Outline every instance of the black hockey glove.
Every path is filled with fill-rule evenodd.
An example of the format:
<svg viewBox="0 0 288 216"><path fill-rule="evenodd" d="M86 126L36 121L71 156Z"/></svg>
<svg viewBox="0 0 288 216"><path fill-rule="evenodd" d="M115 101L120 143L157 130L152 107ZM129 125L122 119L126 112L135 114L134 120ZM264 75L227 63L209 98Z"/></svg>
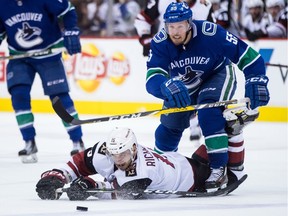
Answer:
<svg viewBox="0 0 288 216"><path fill-rule="evenodd" d="M257 75L259 76L248 77L246 78L245 91L245 97L249 97L251 102L251 109L254 109L260 106L262 106L267 105L270 99L269 91L268 90L267 85L269 80L267 76L263 75Z"/></svg>
<svg viewBox="0 0 288 216"><path fill-rule="evenodd" d="M143 36L139 38L139 41L143 47L143 56L148 56L149 54L150 47L151 41L153 37L152 35L144 34Z"/></svg>
<svg viewBox="0 0 288 216"><path fill-rule="evenodd" d="M39 197L42 199L47 200L45 199L52 200L59 199L62 194L63 193L56 193L56 189L61 188L63 188L66 182L66 178L61 170L54 169L44 172L41 176L41 178L36 185L36 193L37 191Z"/></svg>
<svg viewBox="0 0 288 216"><path fill-rule="evenodd" d="M67 190L67 196L68 196L70 200L85 200L92 195L91 194L91 193L86 192L87 189L91 189L98 188L98 184L91 178L89 177L85 177L81 176L83 177L78 178L72 182L70 186Z"/></svg>
<svg viewBox="0 0 288 216"><path fill-rule="evenodd" d="M63 34L64 40L64 45L68 52L70 56L71 55L78 53L82 52L81 51L80 35L80 31L78 27L75 27L71 29L66 29Z"/></svg>
<svg viewBox="0 0 288 216"><path fill-rule="evenodd" d="M179 107L177 108L185 107L191 104L191 100L187 89L183 82L179 80L173 78L166 81L161 85L161 92L165 98L166 104L165 102L165 106L169 108L174 107Z"/></svg>

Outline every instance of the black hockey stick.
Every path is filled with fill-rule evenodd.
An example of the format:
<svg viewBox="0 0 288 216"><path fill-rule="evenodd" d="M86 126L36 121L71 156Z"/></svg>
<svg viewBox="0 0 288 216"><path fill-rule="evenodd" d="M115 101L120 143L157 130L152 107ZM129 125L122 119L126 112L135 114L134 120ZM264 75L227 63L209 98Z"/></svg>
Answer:
<svg viewBox="0 0 288 216"><path fill-rule="evenodd" d="M91 194L91 196L97 196L98 193L112 193L130 195L137 196L143 194L167 195L174 195L182 197L206 197L223 196L227 195L235 190L241 184L245 181L248 176L245 174L242 178L235 182L222 189L216 190L218 191L208 192L191 192L187 191L167 190L156 190L152 189L140 190L135 190L131 191L127 190L105 189L90 189L84 191ZM68 188L61 188L57 189L56 193L63 193L67 192Z"/></svg>
<svg viewBox="0 0 288 216"><path fill-rule="evenodd" d="M250 98L236 99L224 101L221 101L213 103L209 103L196 105L191 105L184 108L170 108L141 112L133 113L129 114L117 115L106 117L95 118L83 120L77 119L70 115L66 110L62 104L60 98L57 96L53 98L52 103L53 108L59 117L64 121L71 124L76 125L104 122L108 121L126 119L132 118L136 118L148 116L152 116L158 114L165 114L181 112L188 111L197 110L206 108L210 108L224 106L232 104L249 103L250 103Z"/></svg>
<svg viewBox="0 0 288 216"><path fill-rule="evenodd" d="M265 63L266 66L268 66L281 67L288 68L288 65L278 64L269 63Z"/></svg>
<svg viewBox="0 0 288 216"><path fill-rule="evenodd" d="M33 52L28 52L21 54L14 55L8 56L0 56L0 61L3 60L10 60L24 58L30 57L34 57L46 55L54 53L59 53L67 50L65 49L67 48L61 47L59 48L53 48L39 51Z"/></svg>

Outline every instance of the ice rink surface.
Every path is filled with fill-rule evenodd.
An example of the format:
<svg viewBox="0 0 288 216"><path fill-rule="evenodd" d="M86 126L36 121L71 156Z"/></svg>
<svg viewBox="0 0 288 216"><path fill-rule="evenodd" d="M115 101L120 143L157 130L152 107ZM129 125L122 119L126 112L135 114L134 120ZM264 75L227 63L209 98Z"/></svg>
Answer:
<svg viewBox="0 0 288 216"><path fill-rule="evenodd" d="M150 200L101 200L93 199L86 201L69 201L64 193L59 200L48 201L39 199L35 191L35 186L40 177L41 173L49 169L60 167L68 160L72 145L57 115L35 113L35 124L37 132L36 140L39 152L38 154L39 162L34 164L22 164L17 156L18 152L24 145L17 127L16 121L13 113L0 113L1 150L0 155L0 215L51 216L91 215L120 216L145 216L149 215L162 216L209 216L213 215L226 216L241 216L245 215L254 216L287 216L287 137L288 130L287 123L270 123L256 122L248 126L244 130L246 152L245 169L249 178L236 190L230 196L206 198L185 198ZM84 139L87 148L92 146L99 140L104 138L114 126L125 126L133 129L140 143L147 146L154 147L154 131L159 122L158 118L147 118L125 120L83 125ZM189 140L189 131L186 130L179 146L179 152L189 157L197 145ZM89 207L87 212L76 211L76 206ZM82 115L81 119L96 117Z"/></svg>

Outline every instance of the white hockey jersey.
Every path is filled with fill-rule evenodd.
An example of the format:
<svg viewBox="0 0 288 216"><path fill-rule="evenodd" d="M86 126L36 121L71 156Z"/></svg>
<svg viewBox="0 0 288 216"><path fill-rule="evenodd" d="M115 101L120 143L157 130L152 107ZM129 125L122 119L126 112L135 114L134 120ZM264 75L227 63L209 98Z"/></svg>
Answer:
<svg viewBox="0 0 288 216"><path fill-rule="evenodd" d="M88 149L84 152L73 157L62 170L65 170L71 178L70 182L81 176L86 176L95 174L99 174L105 178L114 188L118 188L131 181L142 189L158 189L167 190L190 191L193 189L194 183L194 175L192 167L187 158L177 152L173 152L159 155L159 154L148 148L138 144L137 150L138 149L136 158L133 163L133 168L128 171L124 171L117 169L110 157L106 155L106 142L96 144L93 148ZM140 184L144 179L146 183L149 182L149 185L144 186ZM138 181L139 185L137 185Z"/></svg>

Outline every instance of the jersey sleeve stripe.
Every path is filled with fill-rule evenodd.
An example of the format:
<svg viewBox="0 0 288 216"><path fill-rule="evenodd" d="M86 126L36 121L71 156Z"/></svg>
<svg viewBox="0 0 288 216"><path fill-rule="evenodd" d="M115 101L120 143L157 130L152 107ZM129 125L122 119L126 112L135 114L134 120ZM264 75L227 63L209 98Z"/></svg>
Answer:
<svg viewBox="0 0 288 216"><path fill-rule="evenodd" d="M244 55L241 56L238 63L237 64L238 68L242 71L244 71L244 69L255 62L260 56L260 54L255 51L255 50L250 47L249 47L244 54Z"/></svg>
<svg viewBox="0 0 288 216"><path fill-rule="evenodd" d="M152 77L156 75L162 75L166 77L167 77L169 76L167 71L166 71L161 68L157 68L159 67L155 68L152 68L148 69L147 73L146 80L147 81Z"/></svg>

